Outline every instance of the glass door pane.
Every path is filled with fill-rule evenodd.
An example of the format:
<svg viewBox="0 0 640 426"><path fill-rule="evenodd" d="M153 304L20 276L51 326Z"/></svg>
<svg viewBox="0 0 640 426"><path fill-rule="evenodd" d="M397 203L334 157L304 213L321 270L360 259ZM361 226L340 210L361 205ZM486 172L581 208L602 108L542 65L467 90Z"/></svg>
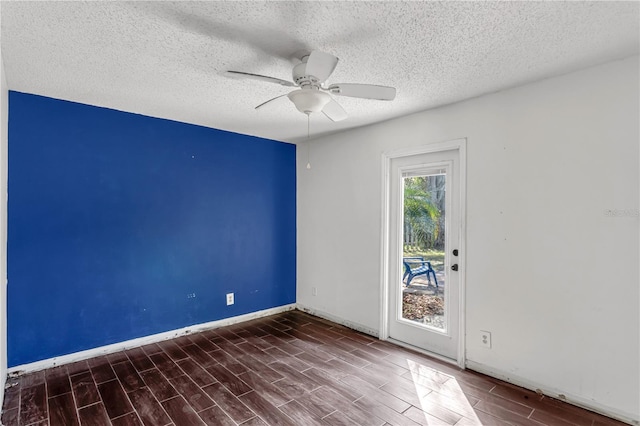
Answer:
<svg viewBox="0 0 640 426"><path fill-rule="evenodd" d="M409 174L403 175L403 248L402 269L401 298L401 318L416 324L443 331L447 330L445 307L445 237L446 175L443 169L432 174L414 175Z"/></svg>

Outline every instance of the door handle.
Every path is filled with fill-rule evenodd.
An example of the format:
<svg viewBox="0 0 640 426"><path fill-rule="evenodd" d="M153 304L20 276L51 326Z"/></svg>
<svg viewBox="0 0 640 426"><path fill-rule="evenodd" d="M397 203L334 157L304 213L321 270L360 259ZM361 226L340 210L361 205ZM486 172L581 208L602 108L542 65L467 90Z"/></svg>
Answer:
<svg viewBox="0 0 640 426"><path fill-rule="evenodd" d="M451 267L452 270L454 271L458 271L458 264L453 264Z"/></svg>

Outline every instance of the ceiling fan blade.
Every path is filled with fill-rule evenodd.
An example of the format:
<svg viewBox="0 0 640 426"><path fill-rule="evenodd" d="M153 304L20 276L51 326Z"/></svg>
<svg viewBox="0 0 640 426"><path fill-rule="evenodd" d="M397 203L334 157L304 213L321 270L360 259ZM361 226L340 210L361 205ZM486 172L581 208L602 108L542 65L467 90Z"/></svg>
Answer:
<svg viewBox="0 0 640 426"><path fill-rule="evenodd" d="M347 118L347 114L340 104L333 99L330 100L324 107L322 111L328 118L335 122L343 120Z"/></svg>
<svg viewBox="0 0 640 426"><path fill-rule="evenodd" d="M235 78L245 78L262 81L279 84L283 86L295 87L294 83L289 81L284 80L273 77L237 71L226 71L225 74L230 77Z"/></svg>
<svg viewBox="0 0 640 426"><path fill-rule="evenodd" d="M305 71L306 75L311 75L316 77L320 82L324 82L333 72L338 62L338 58L330 54L319 51L312 51L308 58Z"/></svg>
<svg viewBox="0 0 640 426"><path fill-rule="evenodd" d="M392 87L366 84L341 83L339 84L333 84L329 86L327 90L331 93L336 95L360 98L382 100L393 100L396 95L396 89Z"/></svg>
<svg viewBox="0 0 640 426"><path fill-rule="evenodd" d="M255 107L256 110L271 102L276 100L285 96L287 96L287 94L283 94L268 100Z"/></svg>

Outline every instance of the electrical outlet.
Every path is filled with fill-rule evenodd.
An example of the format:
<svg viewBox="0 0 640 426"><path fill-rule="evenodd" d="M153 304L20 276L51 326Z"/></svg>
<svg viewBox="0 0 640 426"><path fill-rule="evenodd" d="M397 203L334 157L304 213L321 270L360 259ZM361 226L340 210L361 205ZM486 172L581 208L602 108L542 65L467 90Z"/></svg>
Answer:
<svg viewBox="0 0 640 426"><path fill-rule="evenodd" d="M234 303L234 293L227 293L226 296L226 304L229 305L233 305Z"/></svg>
<svg viewBox="0 0 640 426"><path fill-rule="evenodd" d="M317 289L316 287L312 287L312 295L315 296L317 295Z"/></svg>
<svg viewBox="0 0 640 426"><path fill-rule="evenodd" d="M481 335L481 344L482 346L487 348L491 348L491 333L488 331L481 331L483 330L480 331Z"/></svg>

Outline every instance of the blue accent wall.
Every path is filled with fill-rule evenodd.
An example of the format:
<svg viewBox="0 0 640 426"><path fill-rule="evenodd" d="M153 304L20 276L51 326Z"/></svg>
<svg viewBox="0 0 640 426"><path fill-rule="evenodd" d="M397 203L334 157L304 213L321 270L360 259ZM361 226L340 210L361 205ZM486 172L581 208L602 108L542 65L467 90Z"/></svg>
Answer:
<svg viewBox="0 0 640 426"><path fill-rule="evenodd" d="M11 91L9 95L8 305L8 364L14 366L200 323L226 318L295 302L296 252L296 193L295 146L224 131ZM226 306L225 293L235 292L235 305Z"/></svg>

